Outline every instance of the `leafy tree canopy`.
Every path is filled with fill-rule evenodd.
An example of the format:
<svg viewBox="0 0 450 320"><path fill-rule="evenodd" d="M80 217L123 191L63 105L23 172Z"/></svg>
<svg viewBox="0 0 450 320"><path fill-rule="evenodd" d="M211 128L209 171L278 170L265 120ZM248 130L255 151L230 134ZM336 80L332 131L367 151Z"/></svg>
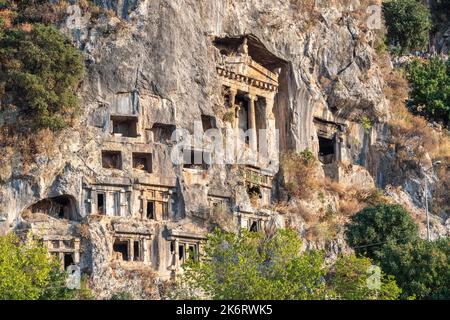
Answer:
<svg viewBox="0 0 450 320"><path fill-rule="evenodd" d="M192 260L184 266L184 273L174 296L178 298L192 299L206 296L215 299L253 299L257 300L272 299L282 300L323 299L333 299L337 298L352 299L394 299L398 296L400 291L392 278L381 275L381 287L371 289L367 288L368 268L371 264L369 259L353 257L349 258L344 257L339 260L335 267L331 269L325 262L323 252L313 250L302 252L301 247L301 240L295 231L288 229L279 229L272 235L244 231L240 234L228 233L217 230L210 235L204 249L203 258L199 261Z"/></svg>
<svg viewBox="0 0 450 320"><path fill-rule="evenodd" d="M33 1L4 1L4 5L0 5L0 97L12 102L25 115L24 120L33 126L58 130L69 124L71 119L75 116L78 109L78 101L75 92L84 75L84 62L81 54L54 26L37 23L29 23L25 12L29 5L37 5L45 1ZM23 18L27 23L23 23Z"/></svg>
<svg viewBox="0 0 450 320"><path fill-rule="evenodd" d="M444 238L430 242L420 239L404 244L397 244L391 243L384 247L380 259L380 264L384 271L394 275L399 285L403 290L403 298L414 297L421 299L450 299L450 244L448 238Z"/></svg>
<svg viewBox="0 0 450 320"><path fill-rule="evenodd" d="M450 121L450 59L446 63L441 58L436 57L425 61L417 59L413 60L407 67L407 78L411 86L411 90L409 103L409 109L413 112L424 116L430 119L441 122L448 125Z"/></svg>
<svg viewBox="0 0 450 320"><path fill-rule="evenodd" d="M429 32L432 26L430 13L427 7L420 0L392 0L383 2L383 13L387 30L387 38L388 44L400 47L400 53L405 53L416 50L422 50L426 48L429 38Z"/></svg>
<svg viewBox="0 0 450 320"><path fill-rule="evenodd" d="M347 226L346 233L347 240L350 246L354 249L356 253L377 260L381 250L386 243L407 243L418 238L418 227L409 214L401 205L379 204L378 205L365 208L353 216L350 222Z"/></svg>
<svg viewBox="0 0 450 320"><path fill-rule="evenodd" d="M65 273L60 271L60 263L55 259L49 258L47 249L41 244L29 237L26 242L20 242L18 237L12 233L0 237L0 300L25 300L48 299L66 299L74 297L74 291L65 288Z"/></svg>
<svg viewBox="0 0 450 320"><path fill-rule="evenodd" d="M342 256L337 259L333 268L334 272L330 282L330 287L338 298L348 300L358 300L362 299L369 300L395 300L400 296L401 290L397 285L395 278L392 276L386 276L382 270L372 264L371 260L368 258L351 255L349 256Z"/></svg>

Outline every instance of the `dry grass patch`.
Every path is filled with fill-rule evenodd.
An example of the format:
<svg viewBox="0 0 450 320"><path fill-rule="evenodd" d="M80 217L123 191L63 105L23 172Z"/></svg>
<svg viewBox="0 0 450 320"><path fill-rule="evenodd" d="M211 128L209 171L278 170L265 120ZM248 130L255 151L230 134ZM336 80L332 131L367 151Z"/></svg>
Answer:
<svg viewBox="0 0 450 320"><path fill-rule="evenodd" d="M284 180L284 185L290 195L299 199L309 199L320 186L320 184L317 178L317 171L316 160L312 154L312 152L307 149L301 153L297 153L292 151L289 151L281 155L281 168Z"/></svg>

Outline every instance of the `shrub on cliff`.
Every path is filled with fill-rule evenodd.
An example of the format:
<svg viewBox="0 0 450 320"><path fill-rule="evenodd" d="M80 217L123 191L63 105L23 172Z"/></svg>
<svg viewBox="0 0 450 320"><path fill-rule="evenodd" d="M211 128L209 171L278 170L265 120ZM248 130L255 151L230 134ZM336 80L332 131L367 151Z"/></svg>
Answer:
<svg viewBox="0 0 450 320"><path fill-rule="evenodd" d="M407 67L407 78L410 83L411 89L410 97L408 105L410 110L414 113L419 114L436 121L442 122L447 126L450 122L450 59L446 62L437 57L426 61L422 61L418 59L411 62Z"/></svg>
<svg viewBox="0 0 450 320"><path fill-rule="evenodd" d="M422 50L426 48L429 40L429 32L432 26L431 22L430 13L427 7L421 1L415 0L393 0L389 1L383 2L383 13L387 30L387 40L389 45L397 46L402 54L405 53L416 50Z"/></svg>
<svg viewBox="0 0 450 320"><path fill-rule="evenodd" d="M307 199L311 196L313 191L318 187L318 182L316 178L316 160L313 154L309 149L306 149L300 153L289 151L281 155L281 164L284 181L284 185L291 196L303 199Z"/></svg>
<svg viewBox="0 0 450 320"><path fill-rule="evenodd" d="M404 243L408 243L418 238L418 227L409 214L401 205L380 204L375 206L367 207L362 210L353 216L346 229L346 233L347 241L357 254L366 256L377 261L380 256L383 246L389 243L399 244Z"/></svg>
<svg viewBox="0 0 450 320"><path fill-rule="evenodd" d="M76 113L78 108L78 102L75 91L84 74L83 60L81 55L55 27L35 24L25 27L15 27L4 29L0 37L0 86L2 94L11 94L13 101L27 117L31 125L42 128L48 128L55 130L65 127Z"/></svg>

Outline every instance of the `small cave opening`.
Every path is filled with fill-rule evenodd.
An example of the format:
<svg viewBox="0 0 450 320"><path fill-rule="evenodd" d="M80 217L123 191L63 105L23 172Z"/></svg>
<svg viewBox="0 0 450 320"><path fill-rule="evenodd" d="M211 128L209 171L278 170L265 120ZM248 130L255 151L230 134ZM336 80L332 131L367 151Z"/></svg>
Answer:
<svg viewBox="0 0 450 320"><path fill-rule="evenodd" d="M53 197L43 199L37 202L27 209L32 213L41 213L46 214L55 218L71 220L76 221L80 220L76 204L76 201L74 197L70 195L63 195L59 196Z"/></svg>
<svg viewBox="0 0 450 320"><path fill-rule="evenodd" d="M74 260L73 253L64 253L63 259L64 267L65 270L70 266L74 264Z"/></svg>
<svg viewBox="0 0 450 320"><path fill-rule="evenodd" d="M208 170L211 162L211 153L201 150L196 150L187 148L183 150L183 167L189 169Z"/></svg>
<svg viewBox="0 0 450 320"><path fill-rule="evenodd" d="M323 163L324 164L329 164L333 162L335 157L334 139L330 139L325 137L319 136L318 135L319 145L319 161Z"/></svg>
<svg viewBox="0 0 450 320"><path fill-rule="evenodd" d="M129 241L125 240L121 240L116 238L113 245L113 250L115 257L116 260L128 261L129 260L128 247Z"/></svg>
<svg viewBox="0 0 450 320"><path fill-rule="evenodd" d="M206 131L210 129L214 129L217 128L216 125L216 121L215 117L206 115L201 115L201 119L202 123L203 131Z"/></svg>
<svg viewBox="0 0 450 320"><path fill-rule="evenodd" d="M248 186L247 188L247 192L250 197L258 197L260 199L262 198L262 194L260 186L256 185L252 186Z"/></svg>
<svg viewBox="0 0 450 320"><path fill-rule="evenodd" d="M259 230L257 221L252 221L250 225L249 230L251 232L258 232Z"/></svg>

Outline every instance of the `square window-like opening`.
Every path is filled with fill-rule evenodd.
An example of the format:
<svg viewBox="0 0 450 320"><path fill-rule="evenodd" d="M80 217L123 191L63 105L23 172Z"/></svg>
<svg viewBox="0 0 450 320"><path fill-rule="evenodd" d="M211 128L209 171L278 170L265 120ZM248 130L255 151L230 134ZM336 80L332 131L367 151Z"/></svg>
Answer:
<svg viewBox="0 0 450 320"><path fill-rule="evenodd" d="M204 131L214 128L216 128L215 119L214 117L205 115L201 115L202 124L203 130Z"/></svg>
<svg viewBox="0 0 450 320"><path fill-rule="evenodd" d="M123 116L111 116L112 129L112 133L114 134L121 135L125 137L137 137L137 125L138 121L137 117Z"/></svg>
<svg viewBox="0 0 450 320"><path fill-rule="evenodd" d="M173 132L177 129L174 125L158 123L156 123L152 126L151 131L153 134L153 141L157 143L162 143L164 144L171 141Z"/></svg>
<svg viewBox="0 0 450 320"><path fill-rule="evenodd" d="M102 166L103 168L112 169L122 169L122 161L121 152L119 151L104 151L106 150L102 151Z"/></svg>
<svg viewBox="0 0 450 320"><path fill-rule="evenodd" d="M201 150L185 149L183 153L183 162L184 160L183 166L184 168L197 169L208 170L209 166L208 162L211 162L211 154L207 152L204 152Z"/></svg>
<svg viewBox="0 0 450 320"><path fill-rule="evenodd" d="M129 260L128 247L128 241L125 240L125 241L117 239L115 239L115 241L113 245L113 251L115 255L116 260L128 261Z"/></svg>
<svg viewBox="0 0 450 320"><path fill-rule="evenodd" d="M152 172L152 154L150 153L133 153L133 168L135 169L144 171L150 173Z"/></svg>

